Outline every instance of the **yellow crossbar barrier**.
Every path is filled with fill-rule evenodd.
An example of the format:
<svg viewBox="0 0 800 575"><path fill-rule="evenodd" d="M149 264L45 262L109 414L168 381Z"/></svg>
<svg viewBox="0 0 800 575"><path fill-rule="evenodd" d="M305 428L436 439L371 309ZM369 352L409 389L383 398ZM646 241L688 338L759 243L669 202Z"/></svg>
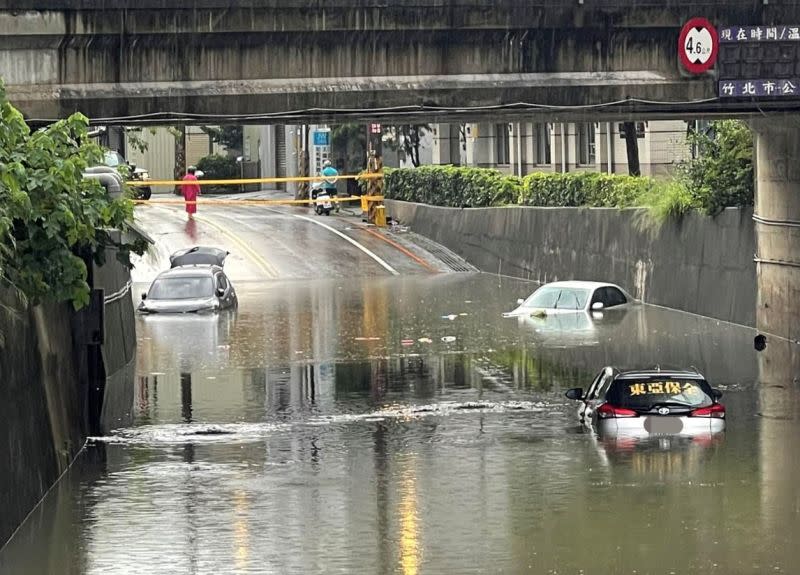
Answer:
<svg viewBox="0 0 800 575"><path fill-rule="evenodd" d="M202 205L249 205L253 206L274 205L303 205L307 206L314 201L309 199L304 200L260 199L225 200L205 199L199 199L195 201L186 201L182 199L152 199L148 200L134 199L133 202L137 204L150 205L184 205L189 204ZM369 201L379 202L383 201L384 196L349 196L331 198L327 201L334 202L352 202Z"/></svg>
<svg viewBox="0 0 800 575"><path fill-rule="evenodd" d="M215 180L202 180L192 181L191 184L203 186L212 185L238 185L247 184L270 183L307 182L316 182L325 181L330 178L322 176L311 176L307 177L283 177L261 178L239 179ZM151 186L174 186L187 184L187 182L182 180L138 180L125 182L126 184L133 187ZM345 180L349 179L370 180L383 178L383 173L365 174L357 175L339 175L334 178Z"/></svg>

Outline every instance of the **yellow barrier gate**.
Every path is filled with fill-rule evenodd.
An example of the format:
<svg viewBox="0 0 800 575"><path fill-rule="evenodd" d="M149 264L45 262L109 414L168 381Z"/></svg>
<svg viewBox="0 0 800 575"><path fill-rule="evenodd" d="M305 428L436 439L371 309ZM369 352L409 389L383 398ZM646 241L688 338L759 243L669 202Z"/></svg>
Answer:
<svg viewBox="0 0 800 575"><path fill-rule="evenodd" d="M320 176L294 177L252 178L221 180L140 180L125 182L132 187L180 186L184 185L215 186L273 183L306 182L325 182L327 178ZM135 204L164 205L251 205L255 206L272 205L308 205L314 200L308 199L226 199L198 199L194 201L189 201L177 199L132 199ZM382 227L386 225L386 219L383 211L380 212L382 217L375 217L378 207L382 207L383 195L364 195L358 196L333 197L328 200L334 203L360 202L361 210L371 223ZM336 176L336 179L378 180L384 178L382 173L369 174Z"/></svg>

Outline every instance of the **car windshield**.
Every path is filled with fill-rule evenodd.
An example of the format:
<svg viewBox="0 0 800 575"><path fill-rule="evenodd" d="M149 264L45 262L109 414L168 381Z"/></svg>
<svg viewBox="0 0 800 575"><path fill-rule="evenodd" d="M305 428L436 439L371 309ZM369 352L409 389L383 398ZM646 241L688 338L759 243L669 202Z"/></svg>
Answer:
<svg viewBox="0 0 800 575"><path fill-rule="evenodd" d="M545 286L539 289L524 302L523 306L527 308L568 309L578 310L579 309L584 309L591 290L580 288L571 288L551 286Z"/></svg>
<svg viewBox="0 0 800 575"><path fill-rule="evenodd" d="M706 407L713 404L713 400L710 395L711 389L707 382L702 380L667 378L643 378L641 379L624 379L614 381L606 396L606 401L615 406L638 410L649 410L658 404L679 405L693 408Z"/></svg>
<svg viewBox="0 0 800 575"><path fill-rule="evenodd" d="M104 160L106 165L110 167L115 167L119 166L122 162L120 157L118 153L111 151L105 152Z"/></svg>
<svg viewBox="0 0 800 575"><path fill-rule="evenodd" d="M213 284L211 276L187 276L183 277L174 277L158 279L153 283L148 293L148 298L156 300L188 299L207 298L213 295Z"/></svg>

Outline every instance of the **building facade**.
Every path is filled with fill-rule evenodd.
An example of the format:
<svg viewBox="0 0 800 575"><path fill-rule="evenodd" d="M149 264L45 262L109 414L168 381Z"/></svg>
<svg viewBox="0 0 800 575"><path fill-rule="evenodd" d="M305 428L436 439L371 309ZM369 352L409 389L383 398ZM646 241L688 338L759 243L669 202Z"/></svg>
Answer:
<svg viewBox="0 0 800 575"><path fill-rule="evenodd" d="M588 123L508 123L438 124L433 127L432 163L494 168L509 174L524 175L535 172L571 172L590 171L608 173L627 174L629 170L626 142L621 124L605 122ZM690 157L691 151L687 143L687 121L653 121L636 123L641 175L659 177L669 176L680 163Z"/></svg>

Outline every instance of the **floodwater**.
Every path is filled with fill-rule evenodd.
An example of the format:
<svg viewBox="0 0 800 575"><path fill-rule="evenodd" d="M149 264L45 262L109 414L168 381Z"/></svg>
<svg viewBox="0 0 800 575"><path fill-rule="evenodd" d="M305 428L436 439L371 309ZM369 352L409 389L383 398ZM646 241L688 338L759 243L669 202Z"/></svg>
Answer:
<svg viewBox="0 0 800 575"><path fill-rule="evenodd" d="M141 317L138 324L139 350L133 423L95 440L0 554L2 574L474 573L643 574L716 573L723 574L800 573L800 471L797 394L779 353L759 356L753 349L753 331L677 312L642 306L590 316L516 320L500 316L536 286L496 276L451 274L439 276L241 283L239 311L218 317ZM564 389L588 385L595 372L608 363L626 367L696 365L723 393L729 416L727 432L717 437L631 439L604 439L579 428Z"/></svg>

